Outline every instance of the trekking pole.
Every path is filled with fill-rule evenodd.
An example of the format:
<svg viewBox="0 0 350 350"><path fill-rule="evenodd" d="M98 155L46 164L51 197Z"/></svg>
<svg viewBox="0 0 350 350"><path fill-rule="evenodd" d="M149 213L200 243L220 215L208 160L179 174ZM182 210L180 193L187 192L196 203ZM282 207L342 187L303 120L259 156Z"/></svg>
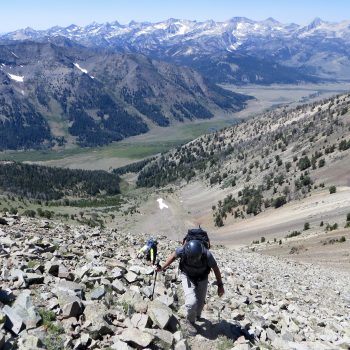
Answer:
<svg viewBox="0 0 350 350"><path fill-rule="evenodd" d="M156 269L155 271L155 275L153 285L152 296L151 294L150 300L154 300L153 299L155 288L156 281L157 277L157 273L158 273ZM159 265L160 260L157 260L157 264L156 265L158 269Z"/></svg>

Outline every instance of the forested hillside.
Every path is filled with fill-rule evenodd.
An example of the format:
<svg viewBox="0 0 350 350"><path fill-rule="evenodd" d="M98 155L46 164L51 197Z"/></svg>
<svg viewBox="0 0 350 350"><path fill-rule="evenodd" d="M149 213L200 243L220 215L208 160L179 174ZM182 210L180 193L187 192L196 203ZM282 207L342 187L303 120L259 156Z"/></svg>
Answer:
<svg viewBox="0 0 350 350"><path fill-rule="evenodd" d="M249 97L225 90L203 78L199 73L191 69L153 60L141 55L131 54L119 54L86 48L67 40L62 40L59 44L27 42L15 42L0 46L0 150L62 147L73 144L84 146L98 146L121 140L127 137L145 133L155 126L167 127L171 124L188 120L213 118L214 114L243 109Z"/></svg>
<svg viewBox="0 0 350 350"><path fill-rule="evenodd" d="M60 168L55 168L11 162L0 162L0 189L5 192L32 199L53 200L64 198L77 198L95 196L99 194L110 195L114 195L119 193L119 184L120 180L118 176L104 171L97 171L75 170Z"/></svg>
<svg viewBox="0 0 350 350"><path fill-rule="evenodd" d="M137 186L158 187L174 184L180 185L186 182L200 180L212 187L216 186L227 189L228 195L213 206L213 216L217 226L222 226L229 215L240 218L250 215L256 215L270 207L278 208L290 201L302 198L319 188L328 187L331 194L336 191L333 181L340 183L350 183L350 177L346 167L350 154L350 95L342 95L291 110L281 108L258 116L251 120L199 138L162 156L145 166L138 176Z"/></svg>

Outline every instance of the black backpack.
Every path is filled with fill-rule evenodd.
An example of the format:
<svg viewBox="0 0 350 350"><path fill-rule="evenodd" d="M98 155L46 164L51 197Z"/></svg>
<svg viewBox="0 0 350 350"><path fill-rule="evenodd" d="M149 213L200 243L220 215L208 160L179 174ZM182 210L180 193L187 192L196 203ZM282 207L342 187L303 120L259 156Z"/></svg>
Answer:
<svg viewBox="0 0 350 350"><path fill-rule="evenodd" d="M204 244L205 248L209 249L210 247L210 241L207 232L203 230L199 227L198 229L189 229L186 236L185 236L183 240L183 244L184 244L189 241L194 240L198 240L202 242Z"/></svg>

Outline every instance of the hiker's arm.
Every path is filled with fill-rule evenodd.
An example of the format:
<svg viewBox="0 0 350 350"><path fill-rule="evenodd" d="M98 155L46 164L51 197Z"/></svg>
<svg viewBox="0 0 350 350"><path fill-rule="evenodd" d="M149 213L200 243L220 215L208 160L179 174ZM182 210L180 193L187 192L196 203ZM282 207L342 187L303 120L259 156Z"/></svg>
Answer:
<svg viewBox="0 0 350 350"><path fill-rule="evenodd" d="M218 287L218 295L221 297L224 293L224 289L222 281L221 273L217 265L213 269L216 279Z"/></svg>
<svg viewBox="0 0 350 350"><path fill-rule="evenodd" d="M167 259L165 263L162 267L158 268L157 272L158 271L163 271L176 260L176 253L172 253Z"/></svg>

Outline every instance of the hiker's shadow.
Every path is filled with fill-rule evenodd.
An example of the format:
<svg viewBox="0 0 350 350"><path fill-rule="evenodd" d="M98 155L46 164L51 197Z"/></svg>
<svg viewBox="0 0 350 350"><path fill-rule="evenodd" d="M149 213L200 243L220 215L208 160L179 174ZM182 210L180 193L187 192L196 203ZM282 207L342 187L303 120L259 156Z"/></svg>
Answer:
<svg viewBox="0 0 350 350"><path fill-rule="evenodd" d="M238 339L239 337L243 336L251 341L254 341L245 329L242 328L238 322L237 323L233 321L232 323L225 320L211 321L203 318L202 322L198 322L196 326L198 334L210 340L215 340L221 335L223 335L230 339L234 341Z"/></svg>

